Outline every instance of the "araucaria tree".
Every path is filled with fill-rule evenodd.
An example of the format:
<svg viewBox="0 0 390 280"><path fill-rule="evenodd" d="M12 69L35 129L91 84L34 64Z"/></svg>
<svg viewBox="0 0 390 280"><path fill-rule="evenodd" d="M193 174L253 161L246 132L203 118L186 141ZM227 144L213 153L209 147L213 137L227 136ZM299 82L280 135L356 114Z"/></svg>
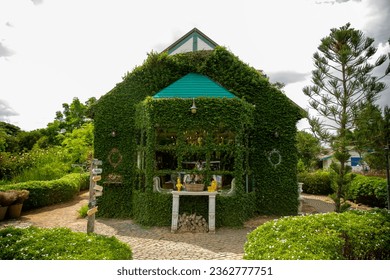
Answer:
<svg viewBox="0 0 390 280"><path fill-rule="evenodd" d="M367 103L373 103L387 86L380 80L390 73L390 64L382 76L373 76L373 70L385 63L390 55L380 55L377 59L373 59L377 51L373 44L375 40L365 36L361 31L351 28L349 22L345 25L337 29L331 29L330 35L322 39L317 51L313 56L315 68L312 72L312 81L313 85L305 87L303 91L309 98L311 107L319 114L315 117L308 117L313 133L324 142L329 144L333 150L336 163L331 166L336 175L334 180L335 192L336 211L340 211L342 199L347 188L350 168L347 164L350 157L349 150L352 146L350 133L354 128L354 118L356 109Z"/></svg>

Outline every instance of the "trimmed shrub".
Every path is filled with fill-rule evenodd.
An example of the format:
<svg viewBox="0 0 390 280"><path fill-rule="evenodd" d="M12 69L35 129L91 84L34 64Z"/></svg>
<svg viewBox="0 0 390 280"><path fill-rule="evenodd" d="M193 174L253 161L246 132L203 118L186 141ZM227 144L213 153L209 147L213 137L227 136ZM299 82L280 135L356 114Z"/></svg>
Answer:
<svg viewBox="0 0 390 280"><path fill-rule="evenodd" d="M371 177L360 175L356 175L356 176L350 185L349 190L350 199L358 203L361 203L369 206L376 207L382 207L382 208L386 207L387 193L387 184L386 179L381 178L377 177Z"/></svg>
<svg viewBox="0 0 390 280"><path fill-rule="evenodd" d="M390 253L390 212L384 210L380 211L349 211L342 213L331 213L306 216L301 216L287 217L265 223L249 234L248 239L244 247L245 251L244 259L254 259L303 260L330 260L345 259L349 260L366 259L390 259Z"/></svg>
<svg viewBox="0 0 390 280"><path fill-rule="evenodd" d="M310 173L306 172L298 175L298 181L303 183L303 192L308 194L327 195L332 193L333 191L331 186L331 182L330 173L326 171L318 170L318 171Z"/></svg>
<svg viewBox="0 0 390 280"><path fill-rule="evenodd" d="M170 226L172 217L172 194L163 193L133 191L133 218L139 223L146 226ZM217 196L216 201L216 227L224 226L229 227L241 227L245 221L255 216L256 193L249 193L242 196ZM179 213L196 213L208 219L208 196L180 196Z"/></svg>
<svg viewBox="0 0 390 280"><path fill-rule="evenodd" d="M24 210L32 209L50 205L71 200L78 194L81 188L88 184L89 180L89 174L83 174L73 173L65 176L59 179L50 181L33 181L7 185L0 186L0 191L15 190L28 190L30 194L28 199L24 202L23 207Z"/></svg>
<svg viewBox="0 0 390 280"><path fill-rule="evenodd" d="M73 232L69 229L65 228L54 228L48 229L44 228L30 227L22 229L20 228L9 227L4 229L0 230L0 260L128 260L132 259L132 252L129 246L114 237L108 237L96 234L89 234L78 232Z"/></svg>
<svg viewBox="0 0 390 280"><path fill-rule="evenodd" d="M172 214L172 195L168 194L152 192L148 192L134 191L132 199L133 211L134 220L143 225L148 226L170 226L171 222Z"/></svg>
<svg viewBox="0 0 390 280"><path fill-rule="evenodd" d="M256 193L252 192L252 193L243 194L242 196L217 196L216 205L216 226L221 227L219 226L234 227L239 227L243 226L244 222L255 216L256 212Z"/></svg>

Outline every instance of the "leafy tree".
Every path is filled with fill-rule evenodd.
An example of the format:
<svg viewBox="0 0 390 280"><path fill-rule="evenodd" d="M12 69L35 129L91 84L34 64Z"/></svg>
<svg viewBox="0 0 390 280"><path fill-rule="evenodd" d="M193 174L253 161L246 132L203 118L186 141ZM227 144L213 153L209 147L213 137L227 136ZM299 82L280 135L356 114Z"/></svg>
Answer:
<svg viewBox="0 0 390 280"><path fill-rule="evenodd" d="M0 129L0 152L2 152L6 151L7 146L7 142L6 139L7 135L5 131L2 129Z"/></svg>
<svg viewBox="0 0 390 280"><path fill-rule="evenodd" d="M38 130L28 131L21 131L18 135L17 140L18 138L19 150L21 152L30 151L43 135L43 130L41 129L36 129Z"/></svg>
<svg viewBox="0 0 390 280"><path fill-rule="evenodd" d="M71 132L74 129L79 128L85 123L90 122L88 115L90 111L92 106L96 103L96 98L93 97L89 99L83 105L77 97L75 97L71 104L65 103L62 104L63 108L63 112L57 111L56 114L56 119L60 124L58 128L63 129L67 132Z"/></svg>
<svg viewBox="0 0 390 280"><path fill-rule="evenodd" d="M298 155L298 159L302 161L306 170L311 169L315 167L318 160L318 158L317 158L321 151L321 148L320 141L310 133L303 131L298 131L297 135L296 136Z"/></svg>
<svg viewBox="0 0 390 280"><path fill-rule="evenodd" d="M385 155L386 157L384 148L390 139L390 109L387 105L382 111L378 105L370 104L357 111L355 123L356 127L353 133L353 138L356 149L363 154L365 160L370 167L370 168L378 170L385 170L386 166Z"/></svg>
<svg viewBox="0 0 390 280"><path fill-rule="evenodd" d="M61 145L65 138L65 133L71 133L74 129L78 129L82 127L85 123L91 123L92 106L97 102L95 97L89 98L83 105L77 97L74 97L71 104L66 103L62 103L63 111L57 111L54 121L49 123L45 129L42 129L42 136L37 142L37 146L41 148L47 148L53 146Z"/></svg>
<svg viewBox="0 0 390 280"><path fill-rule="evenodd" d="M62 145L71 157L73 163L82 163L86 162L89 157L92 153L93 149L93 128L94 128L92 123L85 123L82 127L75 129L70 133L66 133L63 142L62 140Z"/></svg>
<svg viewBox="0 0 390 280"><path fill-rule="evenodd" d="M20 128L14 125L4 122L0 122L0 151L13 152L18 152L19 149L17 135L21 132Z"/></svg>
<svg viewBox="0 0 390 280"><path fill-rule="evenodd" d="M335 181L335 188L336 192L335 199L337 212L341 210L341 200L348 184L348 171L347 162L350 158L348 149L352 143L349 136L355 125L355 109L368 102L373 103L378 97L380 92L385 89L385 84L379 80L390 73L390 64L387 68L383 76L377 77L373 75L373 70L385 63L387 59L387 55L380 55L376 60L371 62L378 49L373 46L374 39L365 36L361 31L351 28L349 22L347 24L337 29L331 29L330 35L322 39L317 51L313 56L315 68L312 72L312 86L305 87L303 91L309 98L311 107L318 113L319 117L308 117L312 130L321 140L329 144L335 152L334 156L338 163L332 166L336 172Z"/></svg>

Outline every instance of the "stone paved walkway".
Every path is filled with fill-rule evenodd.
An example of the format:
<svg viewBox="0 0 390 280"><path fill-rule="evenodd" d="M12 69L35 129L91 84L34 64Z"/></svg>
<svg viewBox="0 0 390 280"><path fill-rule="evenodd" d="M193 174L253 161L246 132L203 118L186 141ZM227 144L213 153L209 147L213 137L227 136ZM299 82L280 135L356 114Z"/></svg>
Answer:
<svg viewBox="0 0 390 280"><path fill-rule="evenodd" d="M304 202L313 207L317 213L326 213L335 211L335 205L333 201L329 198L325 196L310 195L306 194L302 194L302 198L304 199Z"/></svg>
<svg viewBox="0 0 390 280"><path fill-rule="evenodd" d="M163 259L188 260L200 259L205 260L211 259L218 260L230 259L228 260L242 259L244 253L243 248L246 241L247 234L261 224L277 217L259 217L248 222L245 227L237 229L225 228L221 228L217 229L215 234L203 233L171 233L169 227L150 227L146 228L136 224L132 220L124 219L111 219L97 218L95 224L95 233L111 236L115 236L120 240L130 245L132 249L134 259L143 260ZM7 226L27 227L32 225L40 227L67 227L75 231L86 232L87 221L78 217L77 211L83 205L87 204L88 197L88 193L83 193L72 201L25 212L21 218L17 220L7 220L0 222L0 229ZM331 208L326 208L319 202L319 198L308 198L303 198L313 205L305 204L307 211L320 212ZM319 207L320 204L321 209L316 210L314 207Z"/></svg>

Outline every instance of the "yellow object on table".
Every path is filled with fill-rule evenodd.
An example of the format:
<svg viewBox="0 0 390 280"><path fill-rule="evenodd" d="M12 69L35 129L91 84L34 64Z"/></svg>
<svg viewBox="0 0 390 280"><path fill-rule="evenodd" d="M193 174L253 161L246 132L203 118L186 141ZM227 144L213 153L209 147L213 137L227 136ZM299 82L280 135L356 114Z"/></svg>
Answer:
<svg viewBox="0 0 390 280"><path fill-rule="evenodd" d="M182 186L180 178L177 178L177 181L176 186L178 191L181 191L181 189L183 185Z"/></svg>
<svg viewBox="0 0 390 280"><path fill-rule="evenodd" d="M212 179L211 186L208 187L208 191L211 192L215 192L217 189L217 183L214 179L213 181Z"/></svg>

